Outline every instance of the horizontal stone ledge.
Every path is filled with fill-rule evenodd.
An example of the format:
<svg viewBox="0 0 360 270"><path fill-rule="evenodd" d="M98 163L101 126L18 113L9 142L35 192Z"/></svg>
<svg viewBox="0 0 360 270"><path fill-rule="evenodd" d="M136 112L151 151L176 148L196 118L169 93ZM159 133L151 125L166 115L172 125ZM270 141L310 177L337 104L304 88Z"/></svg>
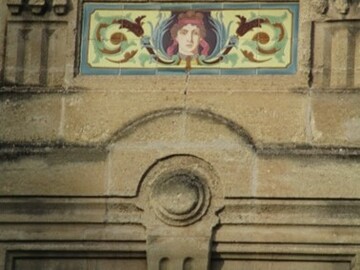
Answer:
<svg viewBox="0 0 360 270"><path fill-rule="evenodd" d="M142 252L146 252L146 240L141 241L108 241L86 242L63 241L61 242L25 242L0 243L0 248L7 250L9 256L14 257L32 257L41 254L43 258L56 256L67 257L119 257L133 253ZM246 244L240 243L234 243L214 242L211 250L212 254L211 257L215 259L221 257L229 259L234 258L248 257L257 258L272 256L294 258L306 258L315 257L319 260L326 260L330 257L334 261L352 258L359 252L359 245L319 245L283 244L265 243L261 244L251 243Z"/></svg>
<svg viewBox="0 0 360 270"><path fill-rule="evenodd" d="M288 244L276 243L262 243L258 244L256 243L228 243L220 242L215 244L212 249L212 258L217 259L220 257L225 259L234 260L244 258L254 258L258 259L271 257L274 259L286 260L287 259L299 259L321 261L343 261L354 260L359 254L360 249L358 245L338 245L326 244L322 245L314 244L307 244L307 245L292 243Z"/></svg>
<svg viewBox="0 0 360 270"><path fill-rule="evenodd" d="M22 94L27 95L25 94L31 95L40 94L38 95L45 94L54 94L59 93L63 94L72 93L77 93L82 91L84 89L82 89L78 87L74 87L52 86L29 86L23 85L25 86L4 86L0 87L0 97L6 95L12 96L16 96L20 94Z"/></svg>
<svg viewBox="0 0 360 270"><path fill-rule="evenodd" d="M360 90L360 87L350 87L336 88L332 87L322 88L314 87L310 89L308 89L312 92L318 94L332 94L330 93L337 94L354 94L358 95Z"/></svg>
<svg viewBox="0 0 360 270"><path fill-rule="evenodd" d="M3 160L15 159L24 156L50 154L48 153L60 154L63 152L70 151L74 153L86 152L90 154L98 155L100 154L105 155L108 153L107 146L109 142L81 144L62 142L64 141L52 141L48 142L38 142L34 143L30 142L0 142L0 161ZM256 154L263 155L289 155L320 156L328 156L351 157L360 157L360 147L332 146L321 146L288 144L258 144L253 147ZM199 147L203 144L198 143ZM208 146L204 144L203 147ZM170 147L173 144L169 144Z"/></svg>
<svg viewBox="0 0 360 270"><path fill-rule="evenodd" d="M142 210L137 207L131 200L126 201L117 199L103 199L79 198L75 199L65 198L18 198L12 199L0 198L0 209L2 209L2 213L0 216L0 224L5 223L31 223L54 224L60 223L63 224L141 224L141 220Z"/></svg>
<svg viewBox="0 0 360 270"><path fill-rule="evenodd" d="M344 226L304 226L300 225L296 226L282 225L265 225L227 225L219 226L215 233L214 242L233 244L239 243L248 244L287 244L310 245L360 245L360 227Z"/></svg>
<svg viewBox="0 0 360 270"><path fill-rule="evenodd" d="M356 200L271 200L234 200L225 201L225 206L223 210L219 215L221 224L234 225L241 224L298 225L335 226L360 226L360 201Z"/></svg>
<svg viewBox="0 0 360 270"><path fill-rule="evenodd" d="M136 206L137 198L124 199L108 198L39 198L26 198L0 198L0 209L3 209L0 218L0 224L65 224L108 224L112 225L119 224L136 224L140 225L144 222L142 214L144 212ZM311 200L285 199L281 200L277 199L224 199L223 202L217 202L226 206L219 214L221 225L261 225L265 224L272 225L304 225L327 226L351 226L360 227L360 200Z"/></svg>
<svg viewBox="0 0 360 270"><path fill-rule="evenodd" d="M356 245L360 248L360 228L348 226L287 226L265 225L222 225L215 230L213 239L214 243L234 245L239 244L279 244L316 245ZM146 240L146 231L145 227L138 225L118 225L70 224L56 224L52 225L46 224L0 224L0 242L24 242L28 241L45 242L49 241L58 242L77 242L81 241L88 242L116 241L123 242L142 242Z"/></svg>
<svg viewBox="0 0 360 270"><path fill-rule="evenodd" d="M75 241L126 241L130 242L135 241L143 241L146 239L145 228L140 225L131 224L127 225L95 224L0 224L0 242L28 241L70 241L68 242Z"/></svg>
<svg viewBox="0 0 360 270"><path fill-rule="evenodd" d="M7 160L16 159L25 156L34 156L50 154L60 155L65 154L72 154L79 157L77 160L81 160L82 154L87 154L96 157L101 157L105 158L108 152L105 147L99 144L79 144L67 143L56 141L51 142L21 143L0 143L0 160ZM72 159L66 159L69 161Z"/></svg>
<svg viewBox="0 0 360 270"><path fill-rule="evenodd" d="M301 254L300 252L294 252L290 253L284 252L272 253L268 251L266 252L261 252L257 253L257 252L251 253L253 252L241 253L226 253L222 254L220 253L216 253L211 257L214 259L243 260L249 260L253 261L257 260L262 261L285 261L289 262L294 261L300 261L304 262L308 261L325 262L338 262L351 261L356 258L354 254L336 254L336 256L330 253L320 254L305 253Z"/></svg>

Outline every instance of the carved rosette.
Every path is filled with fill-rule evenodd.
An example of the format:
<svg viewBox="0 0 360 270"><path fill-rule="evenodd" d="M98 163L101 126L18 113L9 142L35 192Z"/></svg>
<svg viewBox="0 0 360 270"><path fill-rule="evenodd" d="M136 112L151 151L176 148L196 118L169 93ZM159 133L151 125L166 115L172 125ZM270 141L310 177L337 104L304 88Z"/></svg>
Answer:
<svg viewBox="0 0 360 270"><path fill-rule="evenodd" d="M216 192L220 189L219 180L211 165L201 159L193 156L180 155L170 157L155 163L149 170L144 177L142 186L141 203L140 207L144 209L147 214L147 223L151 226L157 226L161 225L168 226L184 227L193 224L197 224L199 220L216 224L218 220L214 213L218 207L217 202L219 202L218 196L214 197L213 193L222 194L222 192Z"/></svg>
<svg viewBox="0 0 360 270"><path fill-rule="evenodd" d="M189 225L197 221L205 214L210 202L210 192L208 187L203 179L195 173L190 171L181 171L181 170L160 175L153 185L150 196L150 202L157 217L165 223L169 225L178 226L184 226Z"/></svg>

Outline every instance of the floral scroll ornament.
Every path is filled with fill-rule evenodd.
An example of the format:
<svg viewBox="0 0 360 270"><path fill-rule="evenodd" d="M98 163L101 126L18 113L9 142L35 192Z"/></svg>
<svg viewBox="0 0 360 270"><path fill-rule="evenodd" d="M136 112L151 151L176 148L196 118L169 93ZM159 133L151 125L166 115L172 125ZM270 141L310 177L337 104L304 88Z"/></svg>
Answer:
<svg viewBox="0 0 360 270"><path fill-rule="evenodd" d="M240 14L235 15L233 19L225 23L223 13L219 11L215 12L205 12L190 10L183 12L159 12L155 26L151 20L146 21L146 16L141 14L131 20L131 14L118 18L98 18L95 36L96 36L95 48L98 62L101 57L112 63L125 63L137 59L143 67L146 62L155 62L167 66L177 66L185 64L185 69L189 70L194 67L217 65L221 63L229 63L233 66L240 60L239 55L243 56L242 61L256 64L270 61L275 58L279 62L283 62L284 50L289 39L283 23L287 17L286 13L281 17L272 16L256 17L255 13L247 17ZM136 40L140 43L141 47L145 49L140 52ZM143 27L145 22L148 26L146 32ZM237 23L237 27L232 26Z"/></svg>

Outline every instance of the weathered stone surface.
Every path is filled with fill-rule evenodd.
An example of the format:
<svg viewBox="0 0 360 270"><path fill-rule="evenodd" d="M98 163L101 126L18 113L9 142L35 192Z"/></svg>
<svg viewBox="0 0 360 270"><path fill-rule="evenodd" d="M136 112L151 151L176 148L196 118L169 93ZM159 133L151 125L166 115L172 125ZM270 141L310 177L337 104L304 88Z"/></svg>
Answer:
<svg viewBox="0 0 360 270"><path fill-rule="evenodd" d="M66 47L68 38L66 29L67 23L63 21L32 22L24 23L17 21L8 22L7 30L5 68L5 74L4 83L7 85L29 85L33 86L40 85L59 86L63 84L65 72L66 60ZM42 12L43 7L40 5L39 7L35 6L33 12Z"/></svg>
<svg viewBox="0 0 360 270"><path fill-rule="evenodd" d="M4 249L4 248L0 246L0 269L5 269L6 257L6 249Z"/></svg>
<svg viewBox="0 0 360 270"><path fill-rule="evenodd" d="M91 92L66 96L65 107L64 130L64 139L68 141L85 143L86 142L100 142L109 139L118 130L125 127L134 120L151 112L172 107L178 107L182 102L182 96L175 93L158 94L150 93L127 93L111 91L112 92Z"/></svg>
<svg viewBox="0 0 360 270"><path fill-rule="evenodd" d="M360 196L360 185L357 179L360 172L360 165L358 160L343 160L334 158L318 157L301 157L297 158L283 157L264 157L258 158L257 165L257 175L254 181L256 197L277 197L306 198L320 198L325 199L332 198L347 199L356 198Z"/></svg>
<svg viewBox="0 0 360 270"><path fill-rule="evenodd" d="M119 225L117 224L109 224L105 226L104 224L80 224L32 224L9 225L5 223L0 225L0 236L3 242L4 241L65 241L70 242L75 240L87 242L88 241L121 241L128 242L128 249L132 242L138 242L145 241L145 231L143 226L134 224Z"/></svg>
<svg viewBox="0 0 360 270"><path fill-rule="evenodd" d="M359 243L360 241L358 234L359 230L358 226L353 228L349 227L334 227L300 226L295 226L259 225L255 226L251 225L244 225L242 226L224 226L219 228L215 235L215 241L219 241L221 243L254 243L261 244L272 243L295 244L300 242L304 244L314 244L318 243L329 244L331 243L339 245L348 242L355 243ZM269 248L264 246L263 248L258 248L263 251ZM235 250L239 248L234 245Z"/></svg>
<svg viewBox="0 0 360 270"><path fill-rule="evenodd" d="M358 105L360 101L360 97L356 94L332 94L328 95L320 94L312 95L311 109L312 113L311 118L313 143L317 145L334 146L334 145L349 146L358 146L360 142L360 108Z"/></svg>
<svg viewBox="0 0 360 270"><path fill-rule="evenodd" d="M291 225L300 225L304 224L320 226L346 226L357 225L360 220L360 204L352 200L317 200L285 199L277 199L271 198L269 199L246 199L233 201L226 204L223 210L219 214L222 224L237 225L244 224L262 225L266 224Z"/></svg>
<svg viewBox="0 0 360 270"><path fill-rule="evenodd" d="M267 75L225 76L218 73L211 76L158 74L145 76L86 76L78 74L81 46L77 37L81 36L83 3L77 0L23 1L5 0L0 3L0 269L26 270L41 269L162 269L274 269L329 270L360 269L360 214L359 210L360 186L360 111L359 107L360 61L359 1L332 0L300 1L299 34L291 41L298 44L296 73L291 75ZM153 3L152 7L159 8L162 3Z"/></svg>
<svg viewBox="0 0 360 270"><path fill-rule="evenodd" d="M32 258L28 259L22 258L17 259L14 265L13 269L36 269L43 270L51 268L55 269L60 266L70 270L81 270L92 269L100 267L103 269L115 269L142 270L146 270L146 262L145 258L141 259L127 258L73 258L48 258L44 258L36 259Z"/></svg>
<svg viewBox="0 0 360 270"><path fill-rule="evenodd" d="M6 26L6 22L7 6L5 2L6 1L1 1L0 4L0 40L3 41L5 40ZM0 88L3 84L3 80L4 68L4 57L5 53L4 49L0 49ZM3 43L1 43L0 48L3 48Z"/></svg>
<svg viewBox="0 0 360 270"><path fill-rule="evenodd" d="M0 137L3 142L9 142L20 141L31 142L37 140L45 141L56 140L59 132L61 115L61 97L57 95L38 95L21 95L17 97L3 96L0 101Z"/></svg>
<svg viewBox="0 0 360 270"><path fill-rule="evenodd" d="M110 152L108 160L109 164L109 190L110 194L114 194L131 196L135 195L141 178L145 171L156 161L168 156L175 155L193 155L211 163L224 181L224 185L229 191L233 189L233 185L247 185L247 181L250 177L251 173L253 158L251 147L252 147L243 131L233 123L229 122L225 119L218 118L214 115L205 112L197 111L192 111L181 110L177 111L168 111L169 115L161 116L143 123L141 121L121 139L110 147ZM230 176L235 170L238 176L244 180L235 184ZM247 188L240 188L244 192L249 192ZM221 151L222 156L218 156Z"/></svg>
<svg viewBox="0 0 360 270"><path fill-rule="evenodd" d="M358 54L359 40L359 34L360 24L356 21L336 22L315 23L314 28L314 67L313 71L314 81L314 85L316 88L345 90L347 88L355 88L359 86L356 76L358 72L360 59ZM328 34L330 31L331 35Z"/></svg>
<svg viewBox="0 0 360 270"><path fill-rule="evenodd" d="M106 166L105 162L97 157L92 160L80 160L69 163L70 154L67 154L45 159L39 158L24 158L19 161L2 162L0 169L1 172L0 177L1 184L0 191L0 195L5 196L23 195L40 196L98 196L105 193L106 185L105 187Z"/></svg>
<svg viewBox="0 0 360 270"><path fill-rule="evenodd" d="M210 94L206 93L189 93L187 97L187 102L188 106L208 110L223 116L233 121L244 128L251 136L255 142L259 144L266 143L304 143L306 140L306 106L307 100L306 95L290 93L229 93L228 94L218 93Z"/></svg>
<svg viewBox="0 0 360 270"><path fill-rule="evenodd" d="M320 269L325 270L334 270L332 269L341 270L346 270L350 269L350 263L346 262L322 262L300 261L292 261L290 262L285 260L283 261L279 261L265 260L261 261L245 260L244 259L238 260L227 260L215 261L213 270L225 270L240 269L238 270L254 269L275 268L273 269L283 270L288 269L291 264L291 269L298 270L304 270L302 269L311 270L316 270Z"/></svg>
<svg viewBox="0 0 360 270"><path fill-rule="evenodd" d="M176 108L180 107L208 110L226 117L241 126L259 143L304 143L306 139L305 125L307 121L306 117L307 99L305 95L289 93L277 94L232 93L225 96L219 93L189 93L185 96L180 93L135 93L129 94L110 92L97 92L70 95L66 98L64 140L76 142L94 141L103 141L110 138L118 129L126 127L131 120L142 117L148 112L154 112L160 109ZM87 106L86 112L82 106ZM145 130L142 136L147 136ZM225 102L228 106L222 107ZM273 125L274 120L277 126ZM279 117L283 121L278 121Z"/></svg>

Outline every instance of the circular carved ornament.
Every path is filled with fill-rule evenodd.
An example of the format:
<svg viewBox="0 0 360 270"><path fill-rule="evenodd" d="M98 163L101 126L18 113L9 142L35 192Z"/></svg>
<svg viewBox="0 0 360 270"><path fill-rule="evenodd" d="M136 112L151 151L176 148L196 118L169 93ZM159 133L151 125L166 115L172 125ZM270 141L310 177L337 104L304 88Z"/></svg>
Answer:
<svg viewBox="0 0 360 270"><path fill-rule="evenodd" d="M197 221L205 214L210 202L210 192L206 183L196 172L188 171L176 171L174 172L168 172L165 174L159 176L155 181L150 194L150 203L157 217L167 224L175 226L184 226L189 225Z"/></svg>

